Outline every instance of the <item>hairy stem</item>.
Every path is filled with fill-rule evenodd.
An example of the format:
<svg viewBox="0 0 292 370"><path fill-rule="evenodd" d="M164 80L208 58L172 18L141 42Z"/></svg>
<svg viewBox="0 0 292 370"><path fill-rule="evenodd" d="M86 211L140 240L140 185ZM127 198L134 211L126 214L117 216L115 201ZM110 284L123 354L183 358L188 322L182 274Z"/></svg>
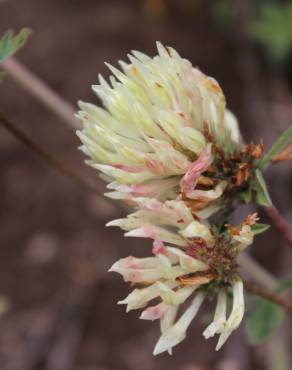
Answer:
<svg viewBox="0 0 292 370"><path fill-rule="evenodd" d="M74 107L59 95L52 89L43 81L32 73L24 66L14 58L10 58L0 65L14 80L28 92L54 113L58 116L72 128L77 129L81 128L80 122L76 119L74 115L75 111Z"/></svg>
<svg viewBox="0 0 292 370"><path fill-rule="evenodd" d="M283 217L277 209L278 208L272 207L264 207L264 209L266 213L272 221L274 226L276 227L281 234L289 244L292 248L292 231L285 219Z"/></svg>
<svg viewBox="0 0 292 370"><path fill-rule="evenodd" d="M251 293L256 295L269 301L278 305L291 312L292 312L292 302L286 300L278 295L264 289L264 288L260 287L249 281L244 281L245 288Z"/></svg>

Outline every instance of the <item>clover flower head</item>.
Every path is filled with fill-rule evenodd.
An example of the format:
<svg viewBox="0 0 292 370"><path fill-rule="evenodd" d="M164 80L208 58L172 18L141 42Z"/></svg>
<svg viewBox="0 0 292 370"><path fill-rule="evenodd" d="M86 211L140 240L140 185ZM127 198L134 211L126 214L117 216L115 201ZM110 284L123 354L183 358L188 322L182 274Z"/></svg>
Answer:
<svg viewBox="0 0 292 370"><path fill-rule="evenodd" d="M248 179L250 173L249 169L250 151L246 151L245 158L238 148L243 148L236 118L226 107L225 97L219 85L214 79L207 76L171 48L166 48L157 42L158 55L153 58L134 50L129 56L129 63L120 61L121 71L108 64L112 74L109 84L99 75L99 84L92 87L103 103L103 108L87 103L80 102L78 117L82 119L85 128L77 133L83 144L81 148L91 159L87 162L100 171L109 182L107 196L117 199L122 199L132 203L135 197L152 197L163 200L179 197L190 200L193 209L202 209L219 199L228 185L223 176L238 186ZM216 162L220 163L219 169Z"/></svg>
<svg viewBox="0 0 292 370"><path fill-rule="evenodd" d="M167 351L171 353L173 347L178 344L185 338L187 330L198 311L208 291L218 294L217 303L213 322L206 329L203 334L207 338L219 334L217 350L223 345L230 335L239 325L243 317L244 309L243 284L237 273L236 256L253 241L253 234L251 228L257 219L256 215L249 216L237 227L227 225L227 233L219 233L209 228L205 223L194 220L189 209L180 201L168 201L163 204L156 201L153 208L153 200L143 199L139 202L141 209L125 219L118 220L111 222L108 226L120 226L129 232L125 234L129 236L148 237L154 239L153 246L153 257L137 258L131 256L117 261L109 270L121 274L126 282L140 285L118 304L127 304L127 311L144 308L140 318L146 320L160 319L161 335L154 350L154 355ZM232 290L233 305L229 316L227 317L227 290ZM183 314L175 321L182 304L191 298L191 302ZM176 209L185 210L185 217L177 213ZM154 299L156 304L145 308ZM176 245L167 247L164 242ZM167 231L171 227L173 231Z"/></svg>

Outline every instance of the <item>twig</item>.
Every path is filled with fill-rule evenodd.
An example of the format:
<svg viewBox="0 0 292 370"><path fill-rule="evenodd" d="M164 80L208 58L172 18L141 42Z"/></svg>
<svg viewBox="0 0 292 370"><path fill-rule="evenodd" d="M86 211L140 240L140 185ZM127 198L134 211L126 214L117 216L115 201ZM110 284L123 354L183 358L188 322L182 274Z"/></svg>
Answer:
<svg viewBox="0 0 292 370"><path fill-rule="evenodd" d="M10 120L6 118L4 114L0 110L0 124L6 128L11 134L26 146L36 153L39 156L48 164L52 167L57 170L63 175L69 178L75 182L80 185L85 189L95 193L99 199L105 200L101 196L99 190L93 185L85 179L72 170L68 168L66 164L56 158L49 153L38 144L34 141L25 133L20 129L15 126ZM121 204L117 202L112 202L113 205L121 210L125 211L125 207ZM108 201L112 201L109 198Z"/></svg>
<svg viewBox="0 0 292 370"><path fill-rule="evenodd" d="M56 169L64 175L70 178L84 187L88 190L92 191L99 194L98 190L90 183L67 167L64 163L60 161L49 153L34 141L25 133L20 129L15 126L10 120L6 118L4 114L0 110L0 121L1 125L5 127L12 135L37 154L44 160L52 167Z"/></svg>
<svg viewBox="0 0 292 370"><path fill-rule="evenodd" d="M245 288L251 293L252 293L280 306L291 312L292 312L292 302L288 302L287 300L283 298L278 296L278 295L268 291L248 281L244 281Z"/></svg>
<svg viewBox="0 0 292 370"><path fill-rule="evenodd" d="M74 107L59 95L53 90L44 82L36 76L31 72L24 66L14 58L10 58L0 65L14 80L33 96L68 124L71 128L76 129L81 128L81 124L74 116L75 111Z"/></svg>
<svg viewBox="0 0 292 370"><path fill-rule="evenodd" d="M276 278L268 271L256 261L246 253L243 253L238 256L239 267L243 268L243 271L241 273L243 276L248 275L247 277L253 279L256 283L264 286L268 286L271 290L277 287L279 283L278 282Z"/></svg>
<svg viewBox="0 0 292 370"><path fill-rule="evenodd" d="M266 213L270 218L273 222L274 225L289 244L292 248L292 231L286 221L277 209L278 208L272 207L264 207L264 209Z"/></svg>

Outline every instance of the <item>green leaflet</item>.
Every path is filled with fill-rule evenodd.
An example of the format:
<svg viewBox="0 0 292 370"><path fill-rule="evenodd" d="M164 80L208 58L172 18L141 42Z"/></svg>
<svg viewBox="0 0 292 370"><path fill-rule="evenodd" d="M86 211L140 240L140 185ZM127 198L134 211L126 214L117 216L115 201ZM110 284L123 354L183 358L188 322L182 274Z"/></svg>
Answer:
<svg viewBox="0 0 292 370"><path fill-rule="evenodd" d="M256 194L256 198L257 202L259 205L268 207L272 206L272 202L267 189L266 184L261 171L258 168L255 172L255 185L254 183Z"/></svg>
<svg viewBox="0 0 292 370"><path fill-rule="evenodd" d="M4 35L0 40L0 63L1 63L11 56L21 48L26 42L31 32L28 28L22 28L18 34L13 34L15 33L11 30L7 31Z"/></svg>
<svg viewBox="0 0 292 370"><path fill-rule="evenodd" d="M292 48L292 5L289 1L285 6L283 3L265 1L263 2L259 2L259 11L255 13L249 22L248 29L251 36L258 42L263 45L267 54L271 61L277 66L282 67L287 59Z"/></svg>
<svg viewBox="0 0 292 370"><path fill-rule="evenodd" d="M248 316L246 320L246 331L248 339L251 344L257 344L262 342L268 338L272 334L274 330L278 328L282 322L284 318L284 312L282 308L277 305L257 297L255 301L258 307L257 308L252 315Z"/></svg>
<svg viewBox="0 0 292 370"><path fill-rule="evenodd" d="M252 224L251 228L254 235L258 235L264 232L270 228L270 225L261 223L257 223L253 225Z"/></svg>
<svg viewBox="0 0 292 370"><path fill-rule="evenodd" d="M261 160L259 163L259 168L263 168L268 165L271 160L274 156L280 152L291 142L292 142L292 127L290 127L284 132L283 132L270 149Z"/></svg>
<svg viewBox="0 0 292 370"><path fill-rule="evenodd" d="M264 299L255 296L253 302L257 307L253 313L247 317L246 324L246 330L249 342L252 344L257 344L265 340L279 327L282 322L284 318L284 313L283 309L279 306ZM287 289L292 289L292 278L291 276L282 280L279 284L273 291L278 294Z"/></svg>

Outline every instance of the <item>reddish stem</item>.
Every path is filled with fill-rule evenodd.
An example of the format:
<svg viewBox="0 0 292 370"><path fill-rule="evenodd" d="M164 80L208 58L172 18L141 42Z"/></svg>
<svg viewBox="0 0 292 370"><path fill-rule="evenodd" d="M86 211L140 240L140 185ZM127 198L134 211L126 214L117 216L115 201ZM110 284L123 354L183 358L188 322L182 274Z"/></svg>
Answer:
<svg viewBox="0 0 292 370"><path fill-rule="evenodd" d="M264 209L266 213L270 218L273 222L274 225L286 240L290 245L292 248L292 231L287 222L275 207L264 207Z"/></svg>
<svg viewBox="0 0 292 370"><path fill-rule="evenodd" d="M268 291L248 281L244 281L244 285L245 287L249 292L261 297L286 309L287 310L292 312L292 302L286 300L278 295Z"/></svg>

